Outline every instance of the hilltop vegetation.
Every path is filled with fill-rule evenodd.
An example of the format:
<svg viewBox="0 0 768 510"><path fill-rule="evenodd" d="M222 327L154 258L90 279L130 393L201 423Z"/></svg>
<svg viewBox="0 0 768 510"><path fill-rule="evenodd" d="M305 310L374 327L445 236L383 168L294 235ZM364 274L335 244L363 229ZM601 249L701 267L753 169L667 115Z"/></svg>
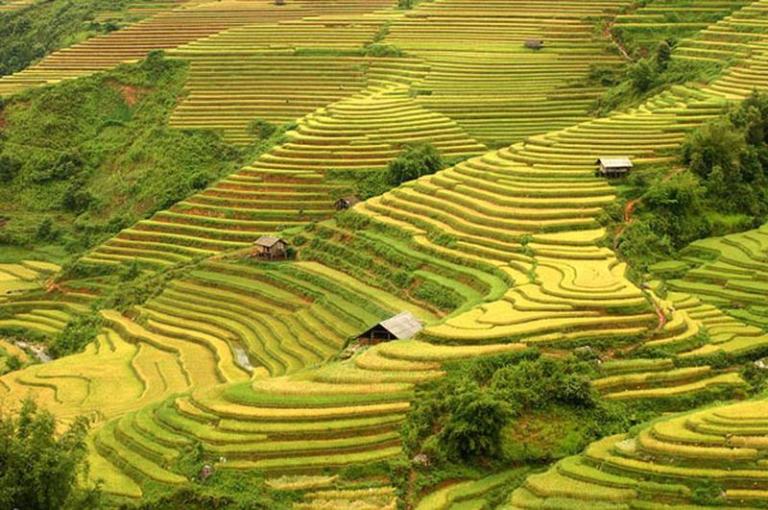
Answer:
<svg viewBox="0 0 768 510"><path fill-rule="evenodd" d="M0 140L0 180L2 184L0 213L6 222L0 236L3 244L31 249L48 245L63 246L69 254L79 253L139 219L169 206L236 168L243 160L246 151L225 144L215 133L203 131L179 131L165 127L167 119L180 97L187 67L181 62L163 58L162 53L155 53L139 65L123 67L112 72L65 83L26 94L6 103L2 111L3 127Z"/></svg>
<svg viewBox="0 0 768 510"><path fill-rule="evenodd" d="M55 50L75 44L95 35L108 33L120 28L120 22L136 21L129 16L124 20L118 18L112 21L99 21L97 15L103 11L118 12L126 7L128 0L50 0L42 2L30 2L29 6L10 12L0 12L0 39L3 43L0 47L0 76L8 75L21 70Z"/></svg>
<svg viewBox="0 0 768 510"><path fill-rule="evenodd" d="M746 230L763 224L768 218L768 129L768 97L756 92L736 107L692 132L679 150L679 157L683 167L667 172L663 169L638 175L632 182L635 204L633 220L619 240L618 247L639 269L674 255L694 240Z"/></svg>

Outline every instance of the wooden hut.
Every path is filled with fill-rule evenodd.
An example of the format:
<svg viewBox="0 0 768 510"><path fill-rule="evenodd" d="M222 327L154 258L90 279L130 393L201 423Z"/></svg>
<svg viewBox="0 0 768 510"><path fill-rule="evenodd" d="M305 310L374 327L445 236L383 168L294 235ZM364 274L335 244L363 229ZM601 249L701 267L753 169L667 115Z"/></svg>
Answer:
<svg viewBox="0 0 768 510"><path fill-rule="evenodd" d="M335 208L340 211L348 209L352 207L361 201L358 197L354 196L343 197L338 199L335 204Z"/></svg>
<svg viewBox="0 0 768 510"><path fill-rule="evenodd" d="M541 39L527 39L524 43L524 47L528 49L537 50L543 49L544 47L544 41Z"/></svg>
<svg viewBox="0 0 768 510"><path fill-rule="evenodd" d="M402 312L373 326L358 337L360 343L374 344L376 343L398 339L406 339L411 338L417 334L423 327L422 323L410 312Z"/></svg>
<svg viewBox="0 0 768 510"><path fill-rule="evenodd" d="M262 236L254 242L254 256L271 260L276 259L284 259L287 255L287 244L283 239L272 236Z"/></svg>
<svg viewBox="0 0 768 510"><path fill-rule="evenodd" d="M620 177L629 173L633 167L633 164L629 157L599 157L596 162L598 166L596 173L597 176L613 177Z"/></svg>

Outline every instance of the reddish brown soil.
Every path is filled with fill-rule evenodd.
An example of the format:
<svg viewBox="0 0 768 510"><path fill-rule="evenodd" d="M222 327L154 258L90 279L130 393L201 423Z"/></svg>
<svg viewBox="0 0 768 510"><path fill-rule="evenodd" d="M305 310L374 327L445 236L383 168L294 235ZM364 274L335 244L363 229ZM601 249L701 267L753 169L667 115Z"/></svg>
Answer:
<svg viewBox="0 0 768 510"><path fill-rule="evenodd" d="M133 86L127 85L120 85L119 89L122 96L128 106L133 107L138 101L143 93L142 89Z"/></svg>
<svg viewBox="0 0 768 510"><path fill-rule="evenodd" d="M633 213L639 200L640 199L629 200L625 206L624 211L624 224L620 228L616 234L614 238L614 250L618 250L618 244L621 237L626 228L632 221Z"/></svg>

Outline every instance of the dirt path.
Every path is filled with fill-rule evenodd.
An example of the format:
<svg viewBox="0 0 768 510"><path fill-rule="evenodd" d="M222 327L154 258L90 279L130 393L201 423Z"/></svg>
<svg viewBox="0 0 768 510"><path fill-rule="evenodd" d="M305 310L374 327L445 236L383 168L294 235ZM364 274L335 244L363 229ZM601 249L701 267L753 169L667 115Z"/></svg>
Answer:
<svg viewBox="0 0 768 510"><path fill-rule="evenodd" d="M616 46L623 58L628 61L633 61L633 60L623 43L617 38L615 36L612 30L614 23L609 21L603 33L606 38L610 39L612 43Z"/></svg>
<svg viewBox="0 0 768 510"><path fill-rule="evenodd" d="M621 237L625 230L633 221L633 214L638 204L639 204L641 200L640 198L634 199L627 202L624 209L623 219L623 223L616 235L614 239L614 251L618 251L618 244ZM655 300L651 299L658 319L658 324L657 329L659 330L663 329L667 322L667 318L660 306Z"/></svg>
<svg viewBox="0 0 768 510"><path fill-rule="evenodd" d="M631 224L633 217L634 210L641 199L634 199L627 202L624 209L623 219L623 223L617 232L614 238L614 242L613 246L615 252L618 248L619 240L629 224Z"/></svg>

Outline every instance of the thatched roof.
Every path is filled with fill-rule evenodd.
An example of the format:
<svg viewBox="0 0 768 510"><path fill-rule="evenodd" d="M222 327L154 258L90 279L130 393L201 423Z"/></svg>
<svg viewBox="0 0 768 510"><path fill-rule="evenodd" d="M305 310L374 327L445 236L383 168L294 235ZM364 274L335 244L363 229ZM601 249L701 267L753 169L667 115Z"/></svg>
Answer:
<svg viewBox="0 0 768 510"><path fill-rule="evenodd" d="M409 312L403 312L399 314L383 321L376 325L383 328L393 335L396 339L406 339L411 338L417 334L423 327L422 323L412 314Z"/></svg>
<svg viewBox="0 0 768 510"><path fill-rule="evenodd" d="M606 168L632 168L633 164L629 157L601 157L595 162Z"/></svg>
<svg viewBox="0 0 768 510"><path fill-rule="evenodd" d="M286 243L282 239L272 236L262 236L255 241L255 245L261 246L266 248L270 248L281 242Z"/></svg>

